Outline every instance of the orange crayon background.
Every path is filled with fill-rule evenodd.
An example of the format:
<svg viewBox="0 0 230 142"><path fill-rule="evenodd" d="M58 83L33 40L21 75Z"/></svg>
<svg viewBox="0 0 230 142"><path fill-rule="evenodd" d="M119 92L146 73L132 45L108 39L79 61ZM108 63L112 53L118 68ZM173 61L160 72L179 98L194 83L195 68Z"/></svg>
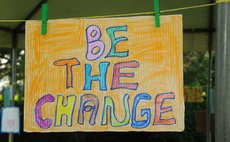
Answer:
<svg viewBox="0 0 230 142"><path fill-rule="evenodd" d="M161 16L161 24L160 28L156 28L154 22L154 18L150 16L116 18L82 19L48 20L47 35L41 35L41 22L37 21L30 21L26 23L26 62L25 95L24 130L28 132L52 132L75 131L182 131L184 128L184 109L183 86L182 32L182 17L178 15L173 16ZM140 109L150 108L152 114L150 124L148 127L141 129L135 129L131 127L131 119L129 125L121 127L112 127L109 122L106 126L99 125L101 124L104 96L109 96L114 100L115 106L115 112L116 116L120 121L124 119L124 115L123 98L125 94L130 94L129 104L132 112L133 100L138 93L147 93L153 97L150 101L139 101L137 113L137 119L142 120L147 118L140 116ZM87 48L86 33L86 28L91 25L97 25L102 32L101 41L105 42L105 52L98 60L90 61L85 58ZM113 71L113 65L119 62L133 61L134 60L138 61L141 65L137 68L127 68L121 69L121 72L135 72L134 78L121 78L119 82L128 83L138 82L138 86L137 90L133 90L121 89L111 90ZM65 125L66 118L63 117L61 127L54 127L56 105L57 101L57 95L61 95L65 96L65 103L67 95L76 95L76 104L73 114L73 125L69 127ZM90 112L86 113L84 126L77 123L80 100L81 95L88 93L96 95L99 99L100 103L95 125L91 126L88 122L90 116ZM175 100L166 100L164 106L172 106L172 111L162 115L162 119L168 119L172 117L176 119L176 124L172 125L162 125L152 126L155 111L154 104L156 95L164 92L175 92ZM99 75L99 70L98 66L100 62L110 62L107 73L106 83L108 91L99 91L99 82L95 81L92 84L92 90L83 90L85 79L85 64L92 64L92 75ZM105 29L114 26L122 26L127 25L127 31L116 32L116 37L126 36L129 40L120 42L116 46L117 52L128 51L130 56L121 58L110 57L104 58L109 52L111 44L110 39ZM52 126L47 129L42 129L36 124L34 112L37 101L46 94L52 94L55 98L54 102L43 105L41 112L44 119L49 117L52 121ZM66 88L66 70L64 66L53 66L54 62L61 59L68 59L77 57L81 65L72 67L73 79L73 88Z"/></svg>

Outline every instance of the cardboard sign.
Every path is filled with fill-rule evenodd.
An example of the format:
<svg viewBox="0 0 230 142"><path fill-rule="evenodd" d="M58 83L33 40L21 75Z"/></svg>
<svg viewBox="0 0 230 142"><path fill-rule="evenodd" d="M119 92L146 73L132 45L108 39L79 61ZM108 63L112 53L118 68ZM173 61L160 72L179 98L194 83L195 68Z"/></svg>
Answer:
<svg viewBox="0 0 230 142"><path fill-rule="evenodd" d="M18 133L20 132L20 128L19 125L20 127L19 114L19 108L17 107L9 107L7 108L3 108L2 111L1 127L1 133Z"/></svg>
<svg viewBox="0 0 230 142"><path fill-rule="evenodd" d="M41 35L41 21L30 21L26 23L26 77L24 130L28 132L57 132L80 131L182 131L184 128L184 110L183 87L182 34L182 16L161 16L161 27L157 29L154 25L154 19L151 15L141 17L108 18L92 19L76 19L48 20L47 35Z"/></svg>

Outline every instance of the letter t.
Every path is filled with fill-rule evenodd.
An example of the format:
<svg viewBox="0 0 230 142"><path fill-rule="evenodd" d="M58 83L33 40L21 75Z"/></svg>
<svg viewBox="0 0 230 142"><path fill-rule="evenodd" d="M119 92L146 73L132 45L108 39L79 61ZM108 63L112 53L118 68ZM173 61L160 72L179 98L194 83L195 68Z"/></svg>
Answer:
<svg viewBox="0 0 230 142"><path fill-rule="evenodd" d="M78 65L80 65L80 63L77 58L72 58L68 59L61 59L54 62L53 65L58 66L66 66L66 88L68 89L69 87L73 88L73 78L72 67Z"/></svg>

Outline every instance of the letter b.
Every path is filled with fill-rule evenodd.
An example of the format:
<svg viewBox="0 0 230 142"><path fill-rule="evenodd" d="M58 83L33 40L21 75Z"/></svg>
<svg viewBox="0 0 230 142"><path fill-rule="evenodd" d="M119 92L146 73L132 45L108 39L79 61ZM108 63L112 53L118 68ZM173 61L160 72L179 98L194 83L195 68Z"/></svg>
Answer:
<svg viewBox="0 0 230 142"><path fill-rule="evenodd" d="M87 59L93 61L91 60L95 60L101 57L104 52L105 48L105 46L104 42L100 40L102 34L100 29L99 27L95 25L90 25L92 26L88 26L86 30L87 47L86 58Z"/></svg>

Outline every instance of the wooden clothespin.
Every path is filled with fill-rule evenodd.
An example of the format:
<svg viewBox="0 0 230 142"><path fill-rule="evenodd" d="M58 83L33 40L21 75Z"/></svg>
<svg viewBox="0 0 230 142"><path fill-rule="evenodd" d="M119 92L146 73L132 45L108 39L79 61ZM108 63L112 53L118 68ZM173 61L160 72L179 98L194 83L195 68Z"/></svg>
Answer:
<svg viewBox="0 0 230 142"><path fill-rule="evenodd" d="M159 4L159 0L154 0L154 8L155 22L155 27L160 27L160 11Z"/></svg>
<svg viewBox="0 0 230 142"><path fill-rule="evenodd" d="M47 32L47 28L48 14L48 6L45 2L43 5L42 3L42 35L45 35Z"/></svg>

